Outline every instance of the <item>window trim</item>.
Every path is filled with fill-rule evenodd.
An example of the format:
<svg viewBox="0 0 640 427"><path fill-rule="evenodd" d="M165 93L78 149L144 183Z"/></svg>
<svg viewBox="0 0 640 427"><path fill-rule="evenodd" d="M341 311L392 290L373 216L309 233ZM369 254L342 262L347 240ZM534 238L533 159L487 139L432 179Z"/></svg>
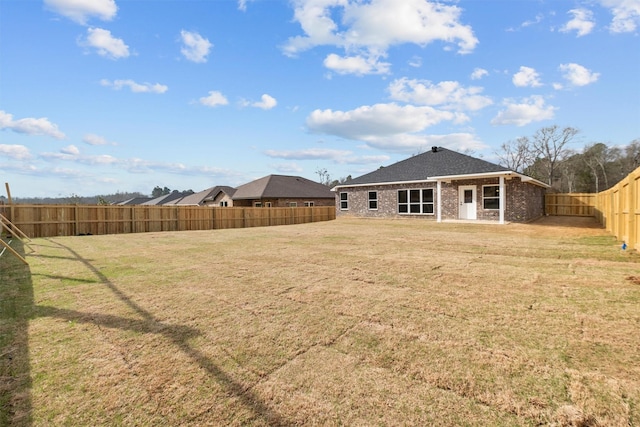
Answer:
<svg viewBox="0 0 640 427"><path fill-rule="evenodd" d="M482 188L482 208L483 210L492 211L499 211L501 208L500 203L501 199L500 194L500 185L498 184L491 184L489 185L483 185ZM485 194L485 188L487 188L488 187L494 187L497 189L496 194L496 196L486 197ZM486 200L493 200L497 201L498 206L495 208L487 208L485 204Z"/></svg>
<svg viewBox="0 0 640 427"><path fill-rule="evenodd" d="M312 201L305 201L304 203L304 207L314 207L314 202Z"/></svg>
<svg viewBox="0 0 640 427"><path fill-rule="evenodd" d="M409 188L407 189L401 189L397 190L397 213L400 215L424 215L433 216L436 214L435 209L435 188ZM417 192L418 197L418 201L412 201L412 192ZM430 201L425 201L425 191L430 192ZM400 202L401 198L400 193L405 193L405 198L406 202ZM431 205L431 212L425 212L425 207L427 207ZM419 212L412 212L412 206L418 208ZM406 211L402 212L401 206L405 206Z"/></svg>
<svg viewBox="0 0 640 427"><path fill-rule="evenodd" d="M378 191L372 190L374 191L368 191L368 210L378 210ZM373 203L375 207L372 207L372 203ZM374 198L372 198L372 193L374 196Z"/></svg>
<svg viewBox="0 0 640 427"><path fill-rule="evenodd" d="M349 210L349 207L348 192L340 192L340 210Z"/></svg>

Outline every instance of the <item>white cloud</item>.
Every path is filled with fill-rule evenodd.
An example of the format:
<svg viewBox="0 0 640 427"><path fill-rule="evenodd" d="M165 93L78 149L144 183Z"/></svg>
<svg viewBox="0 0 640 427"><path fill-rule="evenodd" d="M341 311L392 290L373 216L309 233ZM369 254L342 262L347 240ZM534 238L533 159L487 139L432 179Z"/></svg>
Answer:
<svg viewBox="0 0 640 427"><path fill-rule="evenodd" d="M514 32L520 30L521 28L525 28L539 24L544 20L544 15L540 13L536 15L534 19L529 20L522 22L519 26L515 28L513 27L507 28L508 33L509 32Z"/></svg>
<svg viewBox="0 0 640 427"><path fill-rule="evenodd" d="M25 118L17 120L14 120L12 115L4 111L0 110L0 129L8 129L18 133L21 133L31 135L46 135L61 140L67 136L59 130L57 125L52 123L46 118Z"/></svg>
<svg viewBox="0 0 640 427"><path fill-rule="evenodd" d="M423 152L429 149L433 146L441 146L450 148L458 151L469 150L478 150L486 148L486 145L477 139L473 134L465 133L454 133L442 135L430 135L426 134L416 135L404 134L392 137L380 137L370 141L367 144L372 147L383 150L388 150L412 153Z"/></svg>
<svg viewBox="0 0 640 427"><path fill-rule="evenodd" d="M263 94L261 97L261 101L252 103L251 106L258 108L264 109L265 110L269 110L273 108L277 105L277 100L271 96L267 94Z"/></svg>
<svg viewBox="0 0 640 427"><path fill-rule="evenodd" d="M443 121L456 119L456 115L448 111L440 111L428 106L417 107L413 106L399 106L394 103L389 104L378 104L371 106L363 106L351 111L315 110L307 117L306 124L310 131L317 133L330 134L350 139L368 141L376 137L418 132Z"/></svg>
<svg viewBox="0 0 640 427"><path fill-rule="evenodd" d="M560 29L561 32L565 32L576 31L578 37L580 37L588 34L592 31L595 26L595 22L593 17L593 13L589 10L580 8L581 9L573 9L568 12L573 15L573 18L569 21L562 27Z"/></svg>
<svg viewBox="0 0 640 427"><path fill-rule="evenodd" d="M285 150L281 151L275 150L269 150L265 151L266 155L273 158L279 158L293 160L329 160L339 164L377 164L389 160L389 156L385 155L365 156L356 156L350 151L346 150L324 149L316 149L315 148L302 150Z"/></svg>
<svg viewBox="0 0 640 427"><path fill-rule="evenodd" d="M533 96L524 99L521 103L514 103L509 101L505 101L506 109L499 112L495 118L491 122L492 125L510 125L523 126L535 122L552 119L554 115L556 108L552 106L545 105L544 99L540 96Z"/></svg>
<svg viewBox="0 0 640 427"><path fill-rule="evenodd" d="M598 0L603 7L611 9L611 13L613 14L613 18L609 28L612 33L621 33L634 32L640 24L640 2L637 0Z"/></svg>
<svg viewBox="0 0 640 427"><path fill-rule="evenodd" d="M105 138L98 135L92 134L86 134L83 138L83 142L89 145L97 146L102 145L117 145L116 143L107 141Z"/></svg>
<svg viewBox="0 0 640 427"><path fill-rule="evenodd" d="M83 40L78 41L80 45L95 48L100 56L106 57L112 59L126 58L130 55L129 48L122 39L116 38L112 36L109 30L98 28L87 28L87 37Z"/></svg>
<svg viewBox="0 0 640 427"><path fill-rule="evenodd" d="M68 146L63 148L59 151L62 153L74 156L76 156L80 154L80 150L75 146L74 145L70 145Z"/></svg>
<svg viewBox="0 0 640 427"><path fill-rule="evenodd" d="M199 63L203 63L207 61L207 57L213 45L209 41L208 39L204 38L198 33L181 30L181 38L183 45L181 52L185 57L187 59L193 62Z"/></svg>
<svg viewBox="0 0 640 427"><path fill-rule="evenodd" d="M457 44L459 53L464 54L472 52L478 42L470 26L460 23L461 9L457 6L423 0L372 0L368 2L341 0L294 0L294 20L300 23L304 35L290 38L283 48L285 54L292 56L317 46L334 46L345 50L347 54L343 59L335 55L324 62L344 71L355 69L365 71L367 63L374 64L378 61L364 60L345 62L347 58L376 58L385 57L387 49L391 46L409 43L425 46L436 41ZM380 67L370 67L371 72L380 72ZM343 16L339 23L334 20L334 16Z"/></svg>
<svg viewBox="0 0 640 427"><path fill-rule="evenodd" d="M90 17L96 17L101 20L108 21L112 20L116 15L117 11L117 7L114 0L44 0L45 6L49 9L72 20L78 24L85 25L87 21Z"/></svg>
<svg viewBox="0 0 640 427"><path fill-rule="evenodd" d="M344 158L353 154L351 151L345 150L324 149L310 148L312 149L296 150L266 150L265 153L268 157L292 160L339 160Z"/></svg>
<svg viewBox="0 0 640 427"><path fill-rule="evenodd" d="M529 67L521 66L518 73L514 74L512 80L514 85L518 87L528 87L526 86L534 87L543 86L539 79L539 75L535 69Z"/></svg>
<svg viewBox="0 0 640 427"><path fill-rule="evenodd" d="M369 146L406 151L424 146L425 136L422 132L429 127L440 123L444 121L461 122L466 116L454 112L438 110L429 106L400 106L394 103L365 106L349 111L315 110L307 117L306 124L309 131L315 133L332 135L348 139L363 141Z"/></svg>
<svg viewBox="0 0 640 427"><path fill-rule="evenodd" d="M103 86L112 87L116 90L120 90L125 87L129 87L130 90L135 93L155 93L160 94L165 93L168 89L167 85L144 83L137 83L134 81L129 79L123 80L117 80L111 81L104 79L99 82Z"/></svg>
<svg viewBox="0 0 640 427"><path fill-rule="evenodd" d="M563 73L563 77L568 81L574 86L584 86L593 83L597 81L601 73L595 73L588 69L578 64L572 63L562 64L558 67Z"/></svg>
<svg viewBox="0 0 640 427"><path fill-rule="evenodd" d="M2 156L17 160L27 160L32 157L27 147L20 145L14 145L0 144L0 156Z"/></svg>
<svg viewBox="0 0 640 427"><path fill-rule="evenodd" d="M304 170L303 169L295 163L285 163L281 164L270 164L269 167L270 167L281 173L287 173L285 174L296 173L300 173Z"/></svg>
<svg viewBox="0 0 640 427"><path fill-rule="evenodd" d="M336 54L329 54L324 61L324 66L329 69L339 74L353 74L357 75L376 74L389 74L391 64L384 62L379 62L379 57L370 56L366 58L362 56L354 56L342 57Z"/></svg>
<svg viewBox="0 0 640 427"><path fill-rule="evenodd" d="M473 80L477 80L481 79L489 74L490 73L486 70L481 68L475 68L471 75L471 79Z"/></svg>
<svg viewBox="0 0 640 427"><path fill-rule="evenodd" d="M437 106L442 106L442 108L460 111L470 110L475 111L483 108L493 103L489 97L480 95L484 88L479 87L462 87L459 82L451 81L445 81L435 84L427 80L410 80L406 78L402 78L396 80L389 85L388 89L390 93L391 99L415 104Z"/></svg>
<svg viewBox="0 0 640 427"><path fill-rule="evenodd" d="M45 152L40 154L40 157L49 161L67 161L87 165L117 165L122 162L110 155L83 155L77 146L70 145L61 149L56 153Z"/></svg>
<svg viewBox="0 0 640 427"><path fill-rule="evenodd" d="M254 0L238 0L238 9L242 11L246 11L247 7L247 4Z"/></svg>
<svg viewBox="0 0 640 427"><path fill-rule="evenodd" d="M422 66L422 58L418 56L415 55L408 61L408 65L415 68L418 68Z"/></svg>
<svg viewBox="0 0 640 427"><path fill-rule="evenodd" d="M222 93L218 91L210 91L206 97L201 97L199 100L200 104L210 107L215 107L221 105L228 105L228 100Z"/></svg>

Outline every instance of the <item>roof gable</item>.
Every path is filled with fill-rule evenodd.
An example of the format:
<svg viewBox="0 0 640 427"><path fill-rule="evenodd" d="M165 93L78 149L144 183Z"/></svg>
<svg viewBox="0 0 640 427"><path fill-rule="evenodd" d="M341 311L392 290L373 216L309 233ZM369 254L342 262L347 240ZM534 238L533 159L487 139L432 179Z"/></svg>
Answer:
<svg viewBox="0 0 640 427"><path fill-rule="evenodd" d="M393 182L422 181L437 177L468 175L479 175L493 173L510 172L510 169L476 158L440 147L431 150L382 168L348 181L341 185L369 184Z"/></svg>
<svg viewBox="0 0 640 427"><path fill-rule="evenodd" d="M297 176L275 175L269 175L238 187L232 198L234 200L261 199L270 198L276 199L281 198L328 198L333 199L334 195L328 187L322 184Z"/></svg>
<svg viewBox="0 0 640 427"><path fill-rule="evenodd" d="M233 188L228 186L215 186L193 194L186 196L179 200L175 201L175 204L180 205L200 205L205 202L214 200L217 195L221 192L223 192L231 196L237 191Z"/></svg>

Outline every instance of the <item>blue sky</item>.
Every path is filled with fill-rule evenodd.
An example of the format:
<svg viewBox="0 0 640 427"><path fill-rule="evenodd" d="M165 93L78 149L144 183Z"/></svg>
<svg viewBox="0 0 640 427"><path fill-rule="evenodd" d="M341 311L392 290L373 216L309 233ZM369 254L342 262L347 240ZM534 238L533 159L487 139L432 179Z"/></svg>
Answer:
<svg viewBox="0 0 640 427"><path fill-rule="evenodd" d="M578 128L581 132L571 148L578 151L593 141L624 146L640 136L640 0L468 0L436 2L421 0L2 0L0 7L0 175L15 197L61 197L135 191L147 194L156 186L199 191L215 185L239 185L269 174L299 175L318 181L318 169L326 169L332 178L360 175L439 145L494 161L501 144L553 124Z"/></svg>

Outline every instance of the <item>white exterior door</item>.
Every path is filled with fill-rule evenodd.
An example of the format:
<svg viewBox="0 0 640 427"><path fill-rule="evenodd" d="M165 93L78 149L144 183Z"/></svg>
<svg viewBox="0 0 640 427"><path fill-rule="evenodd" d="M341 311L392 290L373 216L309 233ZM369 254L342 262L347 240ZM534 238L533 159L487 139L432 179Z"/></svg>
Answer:
<svg viewBox="0 0 640 427"><path fill-rule="evenodd" d="M476 186L461 186L458 188L459 198L459 219L473 220L477 219L477 205Z"/></svg>

